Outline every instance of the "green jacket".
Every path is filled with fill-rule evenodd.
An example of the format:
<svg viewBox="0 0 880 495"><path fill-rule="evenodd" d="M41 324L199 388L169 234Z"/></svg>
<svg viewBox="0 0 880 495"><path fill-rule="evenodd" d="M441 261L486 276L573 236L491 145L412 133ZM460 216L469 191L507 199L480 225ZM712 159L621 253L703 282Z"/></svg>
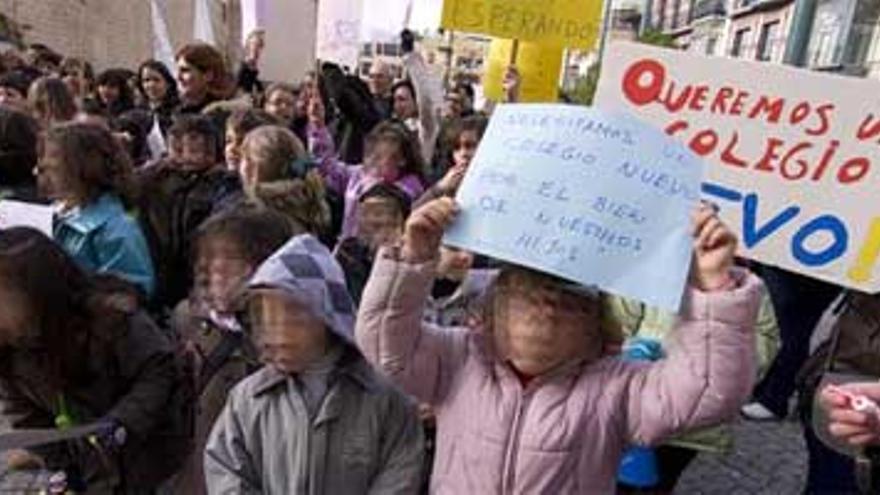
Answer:
<svg viewBox="0 0 880 495"><path fill-rule="evenodd" d="M676 315L660 309L649 307L642 303L615 296L610 296L605 299L605 306L603 314L603 324L606 328L619 333L625 338L635 337L650 338L666 343L666 338L674 327ZM759 378L767 371L779 348L779 331L770 296L764 290L756 323L756 338ZM667 444L696 450L720 453L726 453L732 448L733 439L729 423L693 431L667 442Z"/></svg>

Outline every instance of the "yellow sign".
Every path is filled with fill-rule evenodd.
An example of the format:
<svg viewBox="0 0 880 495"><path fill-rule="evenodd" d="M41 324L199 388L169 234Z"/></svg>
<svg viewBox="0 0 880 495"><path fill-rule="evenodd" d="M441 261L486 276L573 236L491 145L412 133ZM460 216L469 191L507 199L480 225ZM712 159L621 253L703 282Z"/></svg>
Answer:
<svg viewBox="0 0 880 495"><path fill-rule="evenodd" d="M496 37L555 43L563 46L588 49L592 48L600 29L600 20L602 9L602 0L445 0L442 15L441 26L448 29L487 34Z"/></svg>
<svg viewBox="0 0 880 495"><path fill-rule="evenodd" d="M556 45L541 43L519 42L517 53L516 65L521 77L520 102L558 102L558 87L563 55L563 47ZM485 96L489 99L499 102L504 101L504 93L502 85L503 78L507 68L511 61L512 40L494 39L490 46L488 65L483 81Z"/></svg>

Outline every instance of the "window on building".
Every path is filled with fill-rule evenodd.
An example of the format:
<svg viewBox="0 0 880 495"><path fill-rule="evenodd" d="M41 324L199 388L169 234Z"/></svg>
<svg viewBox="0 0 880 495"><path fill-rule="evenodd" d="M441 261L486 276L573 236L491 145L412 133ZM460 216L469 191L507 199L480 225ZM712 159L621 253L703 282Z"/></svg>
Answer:
<svg viewBox="0 0 880 495"><path fill-rule="evenodd" d="M744 28L736 31L734 37L731 49L731 56L736 57L741 57L749 40L751 28Z"/></svg>
<svg viewBox="0 0 880 495"><path fill-rule="evenodd" d="M400 56L400 48L398 44L394 43L384 43L380 45L381 49L381 53L386 56Z"/></svg>
<svg viewBox="0 0 880 495"><path fill-rule="evenodd" d="M774 59L775 49L778 44L778 40L780 29L780 21L774 21L763 25L761 29L756 52L756 59L762 61L769 61Z"/></svg>
<svg viewBox="0 0 880 495"><path fill-rule="evenodd" d="M676 29L679 27L681 4L681 0L673 0L672 12L671 19L671 29Z"/></svg>
<svg viewBox="0 0 880 495"><path fill-rule="evenodd" d="M696 4L696 0L689 0L688 4L687 17L687 24L690 24L689 25L693 22L694 18L694 13Z"/></svg>
<svg viewBox="0 0 880 495"><path fill-rule="evenodd" d="M657 20L657 24L656 28L661 31L664 31L666 27L666 20L667 0L660 0L658 4L659 6Z"/></svg>
<svg viewBox="0 0 880 495"><path fill-rule="evenodd" d="M373 52L373 45L370 43L366 43L362 45L361 54L362 56L366 56L367 57L372 56Z"/></svg>
<svg viewBox="0 0 880 495"><path fill-rule="evenodd" d="M707 39L705 47L705 55L715 55L715 51L717 47L718 38L716 36L712 36Z"/></svg>

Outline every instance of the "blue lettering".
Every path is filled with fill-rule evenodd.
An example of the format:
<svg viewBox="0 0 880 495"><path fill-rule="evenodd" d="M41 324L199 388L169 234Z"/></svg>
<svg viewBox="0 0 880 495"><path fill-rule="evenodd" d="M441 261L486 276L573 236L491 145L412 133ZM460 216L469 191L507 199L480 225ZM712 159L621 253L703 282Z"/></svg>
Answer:
<svg viewBox="0 0 880 495"><path fill-rule="evenodd" d="M792 239L791 245L793 257L805 265L811 267L822 266L842 256L848 247L848 233L846 227L837 217L830 215L821 215L801 227ZM817 252L812 252L803 245L812 234L825 229L832 234L834 241L831 245Z"/></svg>
<svg viewBox="0 0 880 495"><path fill-rule="evenodd" d="M761 227L756 229L756 220L757 214L758 198L756 194L752 193L745 197L743 211L743 242L747 248L752 248L764 239L775 232L799 214L800 208L796 206L791 206L776 215Z"/></svg>

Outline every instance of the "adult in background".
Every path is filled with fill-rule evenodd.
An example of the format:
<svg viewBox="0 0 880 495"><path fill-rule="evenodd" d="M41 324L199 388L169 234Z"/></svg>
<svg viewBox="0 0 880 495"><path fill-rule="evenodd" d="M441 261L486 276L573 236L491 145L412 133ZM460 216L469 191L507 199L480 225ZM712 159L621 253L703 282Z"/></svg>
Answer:
<svg viewBox="0 0 880 495"><path fill-rule="evenodd" d="M180 103L180 99L174 77L164 64L156 60L149 60L141 63L137 74L138 80L137 84L139 92L143 95L147 108L150 112L154 122L158 123L163 136L167 136L167 131L172 126L173 113Z"/></svg>
<svg viewBox="0 0 880 495"><path fill-rule="evenodd" d="M178 109L178 113L185 114L199 113L212 103L226 99L232 95L234 89L222 55L213 46L202 43L192 43L185 46L179 50L175 58L177 67L177 80L181 103Z"/></svg>
<svg viewBox="0 0 880 495"><path fill-rule="evenodd" d="M43 128L47 129L53 125L71 121L77 115L77 107L73 97L68 88L58 77L41 77L32 84L28 93L28 103L31 110Z"/></svg>
<svg viewBox="0 0 880 495"><path fill-rule="evenodd" d="M265 31L259 29L251 32L248 36L246 40L244 49L245 51L243 59L239 66L237 77L237 87L248 95L257 96L262 94L264 88L262 83L259 78L259 62L265 47Z"/></svg>
<svg viewBox="0 0 880 495"><path fill-rule="evenodd" d="M388 64L380 60L376 60L371 66L368 75L367 82L376 108L383 120L391 117L393 108L392 88L393 80L392 69Z"/></svg>
<svg viewBox="0 0 880 495"><path fill-rule="evenodd" d="M62 60L60 67L60 75L62 80L67 86L76 101L81 102L86 99L92 98L95 88L95 76L94 71L90 63L80 58L68 57Z"/></svg>

